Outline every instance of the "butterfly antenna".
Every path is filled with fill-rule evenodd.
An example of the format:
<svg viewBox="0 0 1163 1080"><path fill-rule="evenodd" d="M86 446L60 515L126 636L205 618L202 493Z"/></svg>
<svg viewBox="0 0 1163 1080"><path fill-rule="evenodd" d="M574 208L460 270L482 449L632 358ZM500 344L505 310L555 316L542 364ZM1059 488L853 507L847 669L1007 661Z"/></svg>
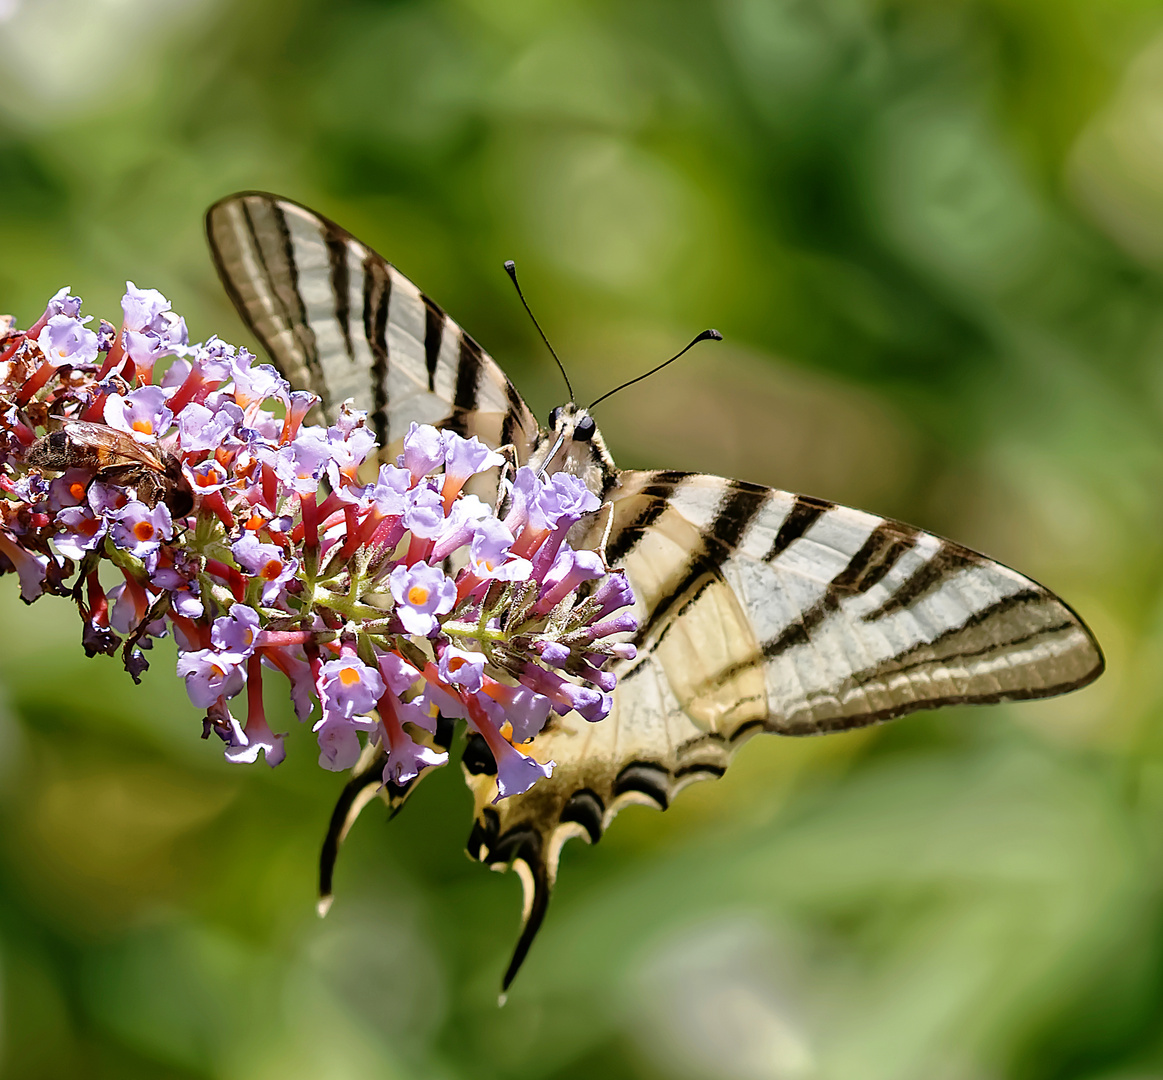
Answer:
<svg viewBox="0 0 1163 1080"><path fill-rule="evenodd" d="M526 311L558 366L566 383L570 401L574 401L574 393L567 373L562 362L556 353L533 313L523 294L516 275L515 264L514 260L506 260L504 265L505 270L514 284L518 295Z"/></svg>
<svg viewBox="0 0 1163 1080"><path fill-rule="evenodd" d="M707 329L700 333L681 351L649 371L626 382L605 393L588 406L588 411L614 394L654 374L683 355L695 345L705 340L722 341L722 334L714 329Z"/></svg>

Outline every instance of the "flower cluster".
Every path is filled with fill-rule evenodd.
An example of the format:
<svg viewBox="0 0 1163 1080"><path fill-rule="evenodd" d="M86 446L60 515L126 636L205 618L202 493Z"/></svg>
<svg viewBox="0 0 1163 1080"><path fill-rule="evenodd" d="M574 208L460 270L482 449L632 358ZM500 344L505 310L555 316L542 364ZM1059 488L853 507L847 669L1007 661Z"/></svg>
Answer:
<svg viewBox="0 0 1163 1080"><path fill-rule="evenodd" d="M553 768L521 749L555 712L597 721L608 715L615 679L609 661L633 658L631 592L623 574L609 571L600 553L569 544L570 529L598 508L598 499L574 476L509 469L504 457L475 440L413 423L398 459L369 477L379 448L363 414L347 406L328 429L305 423L316 399L292 389L275 370L216 338L195 346L163 295L127 284L121 330L80 316L81 301L62 289L28 331L17 331L10 316L0 321L0 572L16 572L26 603L47 592L72 596L81 612L87 654L120 652L136 681L152 640L173 631L189 698L205 712L204 737L217 733L231 762L282 761L283 735L273 733L263 712L262 677L267 668L286 675L297 716L314 720L322 766L339 771L355 764L363 740L381 745L388 756L383 781L402 784L447 758L433 740L438 715L463 720L483 737L497 762L499 797L524 791ZM465 491L470 479L484 473L500 477L495 507ZM230 701L246 692L245 723L233 716Z"/></svg>

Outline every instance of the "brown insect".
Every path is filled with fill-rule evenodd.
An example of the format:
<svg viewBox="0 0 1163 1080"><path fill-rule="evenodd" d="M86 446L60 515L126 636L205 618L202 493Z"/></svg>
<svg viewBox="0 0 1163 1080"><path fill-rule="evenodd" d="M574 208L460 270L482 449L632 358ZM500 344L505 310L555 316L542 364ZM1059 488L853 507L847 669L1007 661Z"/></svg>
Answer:
<svg viewBox="0 0 1163 1080"><path fill-rule="evenodd" d="M133 487L139 499L151 506L163 501L175 518L185 517L193 509L194 499L177 457L157 447L140 443L124 432L104 424L66 419L59 429L52 431L32 445L26 459L31 466L57 471L73 468L94 470L94 478Z"/></svg>

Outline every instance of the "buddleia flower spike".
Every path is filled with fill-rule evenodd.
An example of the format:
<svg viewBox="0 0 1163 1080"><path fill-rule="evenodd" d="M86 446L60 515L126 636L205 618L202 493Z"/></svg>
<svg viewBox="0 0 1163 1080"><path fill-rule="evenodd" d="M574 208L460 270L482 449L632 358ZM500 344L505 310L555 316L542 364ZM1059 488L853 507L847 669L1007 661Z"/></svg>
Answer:
<svg viewBox="0 0 1163 1080"><path fill-rule="evenodd" d="M178 648L177 670L195 707L203 711L203 738L218 737L230 762L280 764L285 734L273 731L263 711L262 679L275 671L285 677L298 719L312 724L323 768L346 771L370 748L383 759L378 783L399 788L448 760L447 724L459 719L483 741L497 768L497 801L527 791L555 767L524 748L552 715L575 711L594 723L609 714L615 679L607 661L632 657L629 586L596 552L572 548L568 532L600 503L577 478L518 468L496 510L466 489L474 477L497 470L503 458L476 439L414 422L404 436L402 455L362 483L359 470L379 452L364 413L346 406L328 428L304 423L316 399L291 388L276 370L216 338L194 345L163 295L127 284L120 332L104 321L96 332L80 314L81 301L63 288L26 332L7 317L0 326L0 572L16 573L27 604L48 593L72 597L82 619L82 644L88 654L121 652L125 668L138 681L153 641L172 632ZM617 604L592 602L614 594Z"/></svg>

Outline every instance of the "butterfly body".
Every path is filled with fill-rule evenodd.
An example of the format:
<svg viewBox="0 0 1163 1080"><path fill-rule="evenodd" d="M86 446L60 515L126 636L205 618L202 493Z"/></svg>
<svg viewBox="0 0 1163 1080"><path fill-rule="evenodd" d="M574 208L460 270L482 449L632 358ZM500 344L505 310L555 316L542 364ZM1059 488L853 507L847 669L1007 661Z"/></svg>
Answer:
<svg viewBox="0 0 1163 1080"><path fill-rule="evenodd" d="M470 736L461 762L476 805L468 853L491 865L518 869L525 887L523 931L504 983L511 981L545 913L563 842L576 835L595 843L622 807L635 803L664 809L688 783L723 776L738 748L756 733L803 735L851 729L927 708L1051 696L1084 686L1102 673L1103 657L1090 631L1072 610L1041 585L976 552L908 525L823 500L700 473L618 470L588 410L569 402L553 410L544 429L498 365L455 322L390 264L327 218L285 199L259 192L225 198L208 211L207 230L218 271L245 320L291 383L320 395L322 416L330 418L347 397L365 410L389 458L412 420L437 424L497 447L511 447L518 464L578 475L604 504L589 526L588 542L628 576L635 598L637 656L616 664L618 684L610 717L591 725L573 713L554 718L523 750L557 764L552 775L521 795L497 801L496 767L479 736ZM360 808L379 787L382 758L370 746L336 808L324 853L321 884L327 895L336 849ZM382 791L393 810L401 807L415 782ZM435 744L446 749L453 735L448 724L437 729Z"/></svg>

